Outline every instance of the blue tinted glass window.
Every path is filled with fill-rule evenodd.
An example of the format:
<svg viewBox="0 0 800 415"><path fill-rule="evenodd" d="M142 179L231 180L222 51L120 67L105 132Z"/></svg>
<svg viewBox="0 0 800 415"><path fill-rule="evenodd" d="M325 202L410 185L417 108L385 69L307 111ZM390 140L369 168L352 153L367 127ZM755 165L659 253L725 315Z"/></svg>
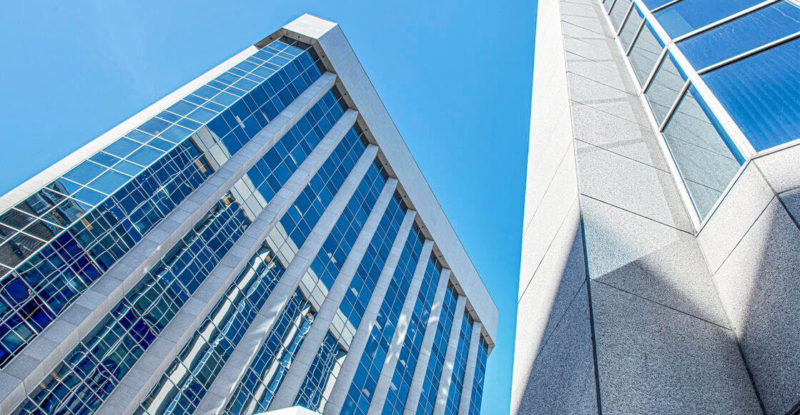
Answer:
<svg viewBox="0 0 800 415"><path fill-rule="evenodd" d="M140 147L139 143L123 138L118 140L104 149L105 152L120 158L123 158L131 153L135 150Z"/></svg>
<svg viewBox="0 0 800 415"><path fill-rule="evenodd" d="M462 318L457 349L453 366L450 385L447 397L447 403L445 407L445 415L456 415L459 407L466 367L468 354L472 332L472 322L468 315L464 314Z"/></svg>
<svg viewBox="0 0 800 415"><path fill-rule="evenodd" d="M488 347L482 340L479 345L473 382L472 394L470 400L469 415L479 415L481 411L484 381L485 377L486 363L488 355Z"/></svg>
<svg viewBox="0 0 800 415"><path fill-rule="evenodd" d="M425 373L425 379L423 383L423 389L420 395L416 415L428 415L433 413L435 403L437 395L450 333L455 319L455 312L457 301L457 295L452 287L448 287L445 296L439 321L436 331L427 369Z"/></svg>
<svg viewBox="0 0 800 415"><path fill-rule="evenodd" d="M147 166L158 158L162 153L154 148L146 147L142 147L128 157L129 160L143 166Z"/></svg>
<svg viewBox="0 0 800 415"><path fill-rule="evenodd" d="M763 0L684 0L655 13L656 18L668 34L674 38L695 30L736 13L761 2Z"/></svg>
<svg viewBox="0 0 800 415"><path fill-rule="evenodd" d="M171 130L181 133L187 132L173 123L195 130L201 125L180 116L199 104L218 112L227 109L193 94L142 126L142 130L132 130L89 160L85 167L76 170L69 176L77 182L62 176L15 208L32 215L19 234L12 226L0 228L0 263L14 265L14 271L4 265L0 266L0 276L13 273L28 284L29 294L17 308L0 308L0 325L11 327L13 331L0 339L0 366L4 365L59 313L120 258L214 171L206 160L212 154L201 152L199 138L181 140L177 145L151 135L160 131L176 140ZM247 110L243 115L243 127L232 128L226 124L222 134L236 135L237 146L251 138L267 124L266 112L273 118L322 74L310 50L285 63L293 67L269 64L273 77L242 98ZM334 99L330 104L340 110L330 109L324 117L339 117L344 110ZM215 249L222 245L220 237L208 240L208 247ZM216 138L206 134L212 145ZM40 239L50 242L44 246ZM73 199L62 195L75 195Z"/></svg>
<svg viewBox="0 0 800 415"><path fill-rule="evenodd" d="M785 1L764 8L739 18L713 29L682 41L677 45L696 69L701 69L734 56L796 32L800 31L800 7Z"/></svg>
<svg viewBox="0 0 800 415"><path fill-rule="evenodd" d="M102 175L90 183L89 182L89 187L100 191L107 194L111 194L127 181L130 177L123 174L112 171L108 171Z"/></svg>
<svg viewBox="0 0 800 415"><path fill-rule="evenodd" d="M63 176L77 183L86 184L105 171L103 167L97 164L87 161L76 167L75 168Z"/></svg>
<svg viewBox="0 0 800 415"><path fill-rule="evenodd" d="M63 362L61 367L49 375L18 409L23 413L37 413L36 408L40 408L47 413L93 413L173 317L208 273L221 260L249 223L229 194L214 206L169 252L100 322L94 330L84 337ZM97 395L93 400L81 400L80 396ZM68 251L69 241L63 241L63 251ZM63 282L75 286L80 280ZM52 314L42 316L52 318Z"/></svg>
<svg viewBox="0 0 800 415"><path fill-rule="evenodd" d="M160 134L159 137L174 143L178 143L187 137L191 132L187 129L183 127L177 125L173 125Z"/></svg>
<svg viewBox="0 0 800 415"><path fill-rule="evenodd" d="M703 75L703 79L734 120L756 150L761 151L800 137L800 58L800 40L795 40Z"/></svg>
<svg viewBox="0 0 800 415"><path fill-rule="evenodd" d="M643 3L651 10L653 10L657 8L665 5L675 0L643 0Z"/></svg>
<svg viewBox="0 0 800 415"><path fill-rule="evenodd" d="M342 409L342 414L366 414L376 387L401 312L416 265L420 255L423 243L416 229L412 227L410 231L388 289L380 308L375 324L370 331L368 340L359 364L358 371L366 376L356 376L347 393Z"/></svg>
<svg viewBox="0 0 800 415"><path fill-rule="evenodd" d="M432 305L441 273L435 258L430 256L426 265L426 269L417 299L411 316L399 359L392 378L390 387L387 394L382 413L391 414L402 413L408 396L409 390L417 365L417 358L420 354L422 344L426 331Z"/></svg>

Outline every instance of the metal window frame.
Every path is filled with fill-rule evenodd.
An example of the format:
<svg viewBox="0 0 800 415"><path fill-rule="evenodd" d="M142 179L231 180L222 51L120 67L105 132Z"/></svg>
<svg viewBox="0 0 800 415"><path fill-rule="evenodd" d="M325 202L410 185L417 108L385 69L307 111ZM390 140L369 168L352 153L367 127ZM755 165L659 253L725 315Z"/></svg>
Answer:
<svg viewBox="0 0 800 415"><path fill-rule="evenodd" d="M800 38L800 31L744 52L728 59L698 70L693 67L677 46L677 42L693 37L782 1L786 1L800 7L800 0L767 0L673 39L669 36L655 17L654 13L665 9L684 0L674 0L651 10L644 4L643 0L633 0L619 29L615 29L610 19L610 9L605 13L607 22L612 30L617 36L616 40L623 54L629 57L647 24L650 24L656 37L665 45L648 78L641 86L637 84L640 99L646 104L645 92L653 81L659 67L669 53L686 76L687 80L663 121L658 123L651 112L647 111L653 129L660 135L659 145L667 156L669 168L678 186L681 197L690 212L690 217L697 231L701 230L745 168L755 157L775 151L775 147L757 152L734 120L709 88L701 76L712 71L789 42ZM694 86L700 96L741 155L745 160L717 201L705 215L704 221L700 219L663 135L664 130L675 112L680 101L687 92L690 86ZM638 7L644 18L627 48L622 45L619 34L633 11L633 7ZM776 147L785 148L800 144L800 137ZM636 80L635 72L629 58L624 60L630 75Z"/></svg>

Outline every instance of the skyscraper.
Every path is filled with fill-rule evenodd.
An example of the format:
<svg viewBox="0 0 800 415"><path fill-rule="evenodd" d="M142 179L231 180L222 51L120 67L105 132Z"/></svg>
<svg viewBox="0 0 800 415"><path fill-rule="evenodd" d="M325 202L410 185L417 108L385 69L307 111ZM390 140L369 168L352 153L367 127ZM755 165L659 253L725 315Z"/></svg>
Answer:
<svg viewBox="0 0 800 415"><path fill-rule="evenodd" d="M479 414L486 359L496 337L497 309L338 25L306 14L154 104L0 198L0 272L2 279L0 314L0 409L4 413L133 414L189 413L250 414L299 405L325 414Z"/></svg>
<svg viewBox="0 0 800 415"><path fill-rule="evenodd" d="M796 1L726 0L540 0L538 5L528 172L524 219L512 401L512 413L686 414L691 413L795 414L800 408L800 254L800 166L800 5Z"/></svg>

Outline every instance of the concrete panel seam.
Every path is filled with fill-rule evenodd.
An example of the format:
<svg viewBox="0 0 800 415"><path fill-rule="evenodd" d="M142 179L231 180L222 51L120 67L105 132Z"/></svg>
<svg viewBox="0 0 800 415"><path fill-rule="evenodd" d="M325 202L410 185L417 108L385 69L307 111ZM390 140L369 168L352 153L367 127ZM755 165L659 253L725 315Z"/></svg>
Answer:
<svg viewBox="0 0 800 415"><path fill-rule="evenodd" d="M536 355L542 351L545 347L550 339L556 332L563 319L567 312L574 302L576 297L580 295L581 291L587 283L585 279L579 288L578 288L570 299L568 303L565 307L562 313L558 318L557 322L542 340L541 344L537 350Z"/></svg>
<svg viewBox="0 0 800 415"><path fill-rule="evenodd" d="M594 314L591 291L591 283L589 267L587 241L586 241L584 220L581 213L580 222L580 229L582 241L582 249L584 258L585 276L585 284L587 292L587 298L588 304L592 351L595 379L595 385L596 403L598 415L602 415L602 404L600 382L599 366L597 352L597 343L595 327ZM580 206L580 197L578 202Z"/></svg>
<svg viewBox="0 0 800 415"><path fill-rule="evenodd" d="M608 148L602 147L592 143L584 140L578 137L575 137L574 140L584 144L588 145L597 149L611 153L615 155L629 160L650 168L664 172L671 175L671 171L661 168L654 165L648 164L623 154L619 153Z"/></svg>
<svg viewBox="0 0 800 415"><path fill-rule="evenodd" d="M569 144L564 151L557 166L553 169L553 173L550 178L547 186L543 191L541 196L536 203L536 207L534 211L530 214L530 218L527 223L524 224L522 233L524 236L526 232L536 216L537 213L552 184L555 180L566 157L569 152L570 146L573 146L573 144Z"/></svg>
<svg viewBox="0 0 800 415"><path fill-rule="evenodd" d="M711 272L713 276L722 268L737 248L756 224L758 223L761 218L768 209L774 199L776 198L781 199L776 195L767 202L765 206L753 222L743 234L743 235L732 248L725 258L716 269ZM782 205L783 208L786 209L786 205Z"/></svg>
<svg viewBox="0 0 800 415"><path fill-rule="evenodd" d="M684 311L648 298L608 283L604 281L596 280L592 280L592 283L596 283L601 284L605 286L628 294L649 302L663 307L694 318L713 325L722 329L733 332L732 328L725 327L719 324L695 315L688 313Z"/></svg>
<svg viewBox="0 0 800 415"><path fill-rule="evenodd" d="M793 215L791 210L786 205L780 197L778 197L778 200L781 204L784 209L795 224L800 230L800 221ZM765 180L767 184L774 194L778 195L786 193L794 190L798 188L795 188L786 190L782 192L778 193L769 180ZM766 178L763 172L757 163L753 163L756 169L762 177Z"/></svg>
<svg viewBox="0 0 800 415"><path fill-rule="evenodd" d="M534 269L532 276L526 285L524 290L518 294L517 304L518 304L527 291L527 290L533 281L538 270L551 248L565 222L569 217L569 213L563 217L558 229L554 234L552 238L548 244L548 246L541 258ZM568 212L572 212L572 211L576 205L579 205L579 201L580 197L577 197L576 199L570 207Z"/></svg>
<svg viewBox="0 0 800 415"><path fill-rule="evenodd" d="M618 206L603 200L598 199L592 196L582 193L579 196L584 197L626 212L639 217L647 220L670 228L671 229L693 236L695 236L694 233L676 227L651 218L632 211L628 209Z"/></svg>

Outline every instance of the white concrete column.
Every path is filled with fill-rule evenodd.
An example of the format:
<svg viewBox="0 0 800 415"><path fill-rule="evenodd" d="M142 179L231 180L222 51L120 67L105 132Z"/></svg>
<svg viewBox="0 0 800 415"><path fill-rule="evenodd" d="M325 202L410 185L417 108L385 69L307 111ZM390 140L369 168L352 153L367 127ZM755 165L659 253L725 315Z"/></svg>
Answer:
<svg viewBox="0 0 800 415"><path fill-rule="evenodd" d="M416 215L415 211L409 210L406 214L385 263L367 307L351 343L346 357L329 399L324 408L324 415L338 415L340 411L360 361L368 339L369 333L374 324L399 260Z"/></svg>
<svg viewBox="0 0 800 415"><path fill-rule="evenodd" d="M10 411L22 402L39 384L108 313L142 278L162 257L247 171L334 85L337 76L327 73L309 87L227 162L180 204L163 220L147 233L144 238L93 284L30 344L3 370L4 374L19 374L19 379L13 382L17 387L0 387L0 406ZM10 386L11 382L3 381Z"/></svg>
<svg viewBox="0 0 800 415"><path fill-rule="evenodd" d="M405 339L414 308L418 300L418 296L433 246L433 241L427 239L423 245L400 315L398 319L394 335L392 339L374 392L370 404L368 415L378 415L382 412L388 392Z"/></svg>
<svg viewBox="0 0 800 415"><path fill-rule="evenodd" d="M447 400L458 346L462 320L466 304L466 296L459 296L457 302L452 325L450 332L445 358L439 383L437 396L434 408L433 415L443 415L446 408Z"/></svg>
<svg viewBox="0 0 800 415"><path fill-rule="evenodd" d="M378 147L370 144L364 152L312 230L255 318L253 322L198 406L196 413L213 414L220 413L255 356L258 349L271 330L274 323L293 292L297 289L301 278L310 266L333 227L377 155Z"/></svg>
<svg viewBox="0 0 800 415"><path fill-rule="evenodd" d="M397 184L397 179L390 178L386 183L371 212L350 251L340 271L315 318L309 331L306 335L302 345L296 354L292 364L270 405L271 410L292 406L295 399L323 341L330 325L344 298L355 274L379 224L394 194Z"/></svg>
<svg viewBox="0 0 800 415"><path fill-rule="evenodd" d="M462 385L462 389L459 406L458 414L467 415L469 412L470 402L472 394L477 359L481 336L482 324L478 321L474 321L473 323L469 349L468 353L464 379Z"/></svg>
<svg viewBox="0 0 800 415"><path fill-rule="evenodd" d="M351 111L340 119L295 172L266 208L249 227L160 334L154 342L142 355L101 407L100 412L119 414L132 412L155 384L182 347L201 323L233 280L247 265L266 237L332 152L355 121L356 113Z"/></svg>
<svg viewBox="0 0 800 415"><path fill-rule="evenodd" d="M404 408L404 415L415 415L416 413L425 377L428 367L432 349L440 319L446 293L448 289L448 284L451 272L449 269L443 269L441 273L433 303L418 357L413 377L409 387L409 391Z"/></svg>

